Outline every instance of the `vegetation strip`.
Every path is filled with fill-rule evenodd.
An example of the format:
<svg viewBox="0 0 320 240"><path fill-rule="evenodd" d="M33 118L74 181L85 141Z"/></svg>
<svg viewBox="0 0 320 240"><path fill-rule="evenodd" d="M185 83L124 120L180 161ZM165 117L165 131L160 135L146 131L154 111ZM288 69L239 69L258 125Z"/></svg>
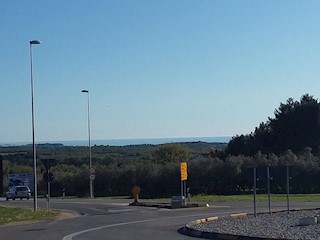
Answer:
<svg viewBox="0 0 320 240"><path fill-rule="evenodd" d="M210 202L208 203L217 202L252 202L253 200L253 195L251 194L235 195L203 195L202 194L198 195L192 196L192 201L197 202ZM290 201L293 202L319 202L320 200L320 194L290 194ZM286 202L287 200L287 195L285 194L272 194L271 196L272 202ZM266 194L257 194L257 202L267 202L268 200L268 195Z"/></svg>
<svg viewBox="0 0 320 240"><path fill-rule="evenodd" d="M6 207L0 206L0 223L1 225L5 224L9 224L22 222L31 221L50 220L55 218L58 214L59 213L54 211L50 211L39 209L39 210L35 212L31 209L27 208L9 207Z"/></svg>

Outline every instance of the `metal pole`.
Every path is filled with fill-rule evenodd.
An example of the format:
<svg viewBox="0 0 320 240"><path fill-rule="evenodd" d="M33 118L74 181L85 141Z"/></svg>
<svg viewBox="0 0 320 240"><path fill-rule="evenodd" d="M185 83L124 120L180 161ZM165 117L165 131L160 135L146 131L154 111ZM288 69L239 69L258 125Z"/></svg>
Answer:
<svg viewBox="0 0 320 240"><path fill-rule="evenodd" d="M254 177L253 182L253 184L254 198L253 197L254 201L254 215L256 218L256 167L254 167L253 170L253 179Z"/></svg>
<svg viewBox="0 0 320 240"><path fill-rule="evenodd" d="M289 193L290 195L289 190L290 189L289 186L290 182L289 184L289 166L287 166L286 169L286 177L287 185L286 183L287 187L287 211L288 215L290 211L289 200Z"/></svg>
<svg viewBox="0 0 320 240"><path fill-rule="evenodd" d="M88 143L89 149L89 169L90 169L92 165L91 160L91 141L90 124L90 100L89 91L86 93L88 94L87 97L87 106L88 110L87 108L88 125L88 137L89 141ZM92 181L90 178L90 198L93 198L92 189Z"/></svg>
<svg viewBox="0 0 320 240"><path fill-rule="evenodd" d="M184 202L184 206L186 206L187 192L187 180L185 180L184 183L184 198L185 196L184 200L185 198Z"/></svg>
<svg viewBox="0 0 320 240"><path fill-rule="evenodd" d="M91 133L90 116L90 101L89 90L88 92L88 128L89 144L89 166L90 170L92 167L92 162L91 145ZM94 198L93 189L93 181L90 177L90 198Z"/></svg>
<svg viewBox="0 0 320 240"><path fill-rule="evenodd" d="M50 210L50 200L51 190L50 175L50 167L48 170L48 213Z"/></svg>
<svg viewBox="0 0 320 240"><path fill-rule="evenodd" d="M183 206L183 180L181 180L181 206Z"/></svg>
<svg viewBox="0 0 320 240"><path fill-rule="evenodd" d="M32 42L30 42L30 57L31 75L31 95L32 113L32 134L33 152L33 176L34 184L33 188L34 198L34 211L37 211L37 182L36 159L36 154L35 135L35 129L34 110L34 88L33 75L32 56Z"/></svg>
<svg viewBox="0 0 320 240"><path fill-rule="evenodd" d="M271 204L270 189L270 168L268 165L267 170L267 182L268 198L269 214L271 214Z"/></svg>
<svg viewBox="0 0 320 240"><path fill-rule="evenodd" d="M82 90L82 92L87 93L87 106L88 128L88 132L89 144L88 142L89 148L89 169L93 168L92 167L92 162L91 145L91 137L90 120L90 98L89 91L87 90ZM90 178L89 177L90 183L90 198L94 198L93 185L93 180Z"/></svg>

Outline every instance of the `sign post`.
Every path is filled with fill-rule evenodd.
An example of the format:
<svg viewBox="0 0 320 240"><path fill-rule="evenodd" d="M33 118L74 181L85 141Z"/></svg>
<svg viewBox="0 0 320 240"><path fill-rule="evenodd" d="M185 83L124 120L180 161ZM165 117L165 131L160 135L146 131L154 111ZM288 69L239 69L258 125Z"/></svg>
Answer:
<svg viewBox="0 0 320 240"><path fill-rule="evenodd" d="M90 183L94 183L92 182L94 181L96 177L95 172L95 168L91 166L89 169L89 175ZM90 190L92 198L91 196L92 199L93 197L94 190L94 186L93 184L89 185L91 186L91 190Z"/></svg>
<svg viewBox="0 0 320 240"><path fill-rule="evenodd" d="M44 181L47 182L47 209L49 212L50 208L50 196L51 188L50 184L53 179L53 175L50 171L50 169L53 165L54 166L56 159L46 158L41 160L44 165L46 169L46 173L43 176Z"/></svg>
<svg viewBox="0 0 320 240"><path fill-rule="evenodd" d="M187 172L187 162L181 162L180 165L181 184L181 202L182 206L185 206L185 202L186 201L182 200L186 198L186 183L188 175Z"/></svg>

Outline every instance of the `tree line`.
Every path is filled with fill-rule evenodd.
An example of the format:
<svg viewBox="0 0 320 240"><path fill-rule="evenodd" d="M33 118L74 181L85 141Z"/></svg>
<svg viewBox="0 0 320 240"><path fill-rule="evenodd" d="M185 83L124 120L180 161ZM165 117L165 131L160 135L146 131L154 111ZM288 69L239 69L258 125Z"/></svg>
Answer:
<svg viewBox="0 0 320 240"><path fill-rule="evenodd" d="M290 192L295 193L320 193L320 154L319 150L320 136L320 103L313 97L307 94L301 97L300 101L294 101L291 97L274 112L275 116L259 126L252 133L233 137L229 144L197 142L193 143L179 143L156 145L139 145L118 147L106 146L92 146L92 162L95 169L94 192L96 196L103 196L130 195L130 189L137 184L141 189L141 197L168 197L180 194L180 163L186 161L188 165L188 177L187 184L192 194L241 194L251 192L253 184L253 168L257 168L258 183L257 181L258 192L266 192L266 167L269 166L272 179L271 184L271 191L275 193L284 193L286 189L285 168L290 166ZM43 145L37 147L38 159L42 156L50 156L57 159L56 164L50 170L55 175L51 186L52 196L61 196L64 188L66 195L81 196L89 196L88 147L71 147L56 145ZM20 146L18 147L1 147L0 152L3 156L3 170L4 176L10 173L33 173L32 146ZM39 194L46 194L46 185L42 178L45 169L42 164L38 163Z"/></svg>
<svg viewBox="0 0 320 240"><path fill-rule="evenodd" d="M95 196L128 196L132 187L137 184L141 189L141 197L168 197L180 194L180 161L188 161L188 177L187 184L193 194L242 194L252 192L253 180L253 167L258 168L258 188L261 193L266 190L266 167L271 165L271 174L272 180L271 184L272 192L277 193L285 193L286 186L285 175L285 166L290 166L291 183L291 193L319 193L320 189L319 178L320 180L319 156L313 155L311 148L306 148L298 155L289 150L280 155L258 153L252 156L238 155L227 155L222 151L212 151L208 153L195 155L188 149L178 144L165 144L155 149L150 155L129 160L123 159L104 160L93 158L93 162L96 169L94 184ZM69 158L65 161L58 161L56 165L50 168L55 177L51 185L52 196L61 196L64 188L66 195L84 197L89 195L89 178L87 159L73 160ZM13 165L9 160L4 160L4 172L32 172L32 164L30 160L28 165ZM46 185L42 177L45 170L43 165L39 164L38 169L39 193L44 195L46 191Z"/></svg>

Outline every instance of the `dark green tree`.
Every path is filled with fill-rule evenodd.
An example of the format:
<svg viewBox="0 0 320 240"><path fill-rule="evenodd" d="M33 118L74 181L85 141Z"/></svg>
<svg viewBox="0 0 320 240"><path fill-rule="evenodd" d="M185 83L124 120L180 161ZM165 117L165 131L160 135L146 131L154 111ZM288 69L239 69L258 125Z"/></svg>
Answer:
<svg viewBox="0 0 320 240"><path fill-rule="evenodd" d="M178 144L176 144L170 143L172 144L167 144L161 145L158 149L154 151L153 156L154 162L160 164L164 164L173 162L178 163L189 161L191 155L189 150L185 148Z"/></svg>
<svg viewBox="0 0 320 240"><path fill-rule="evenodd" d="M229 143L226 151L230 154L237 155L242 154L251 156L259 151L269 154L271 153L280 154L289 149L296 153L300 152L306 147L310 147L314 150L318 151L318 147L320 143L320 103L312 96L306 94L301 97L300 101L294 101L291 97L285 103L281 103L279 108L274 111L274 118L269 118L266 123L261 123L259 127L256 128L254 132L248 135L235 136Z"/></svg>

